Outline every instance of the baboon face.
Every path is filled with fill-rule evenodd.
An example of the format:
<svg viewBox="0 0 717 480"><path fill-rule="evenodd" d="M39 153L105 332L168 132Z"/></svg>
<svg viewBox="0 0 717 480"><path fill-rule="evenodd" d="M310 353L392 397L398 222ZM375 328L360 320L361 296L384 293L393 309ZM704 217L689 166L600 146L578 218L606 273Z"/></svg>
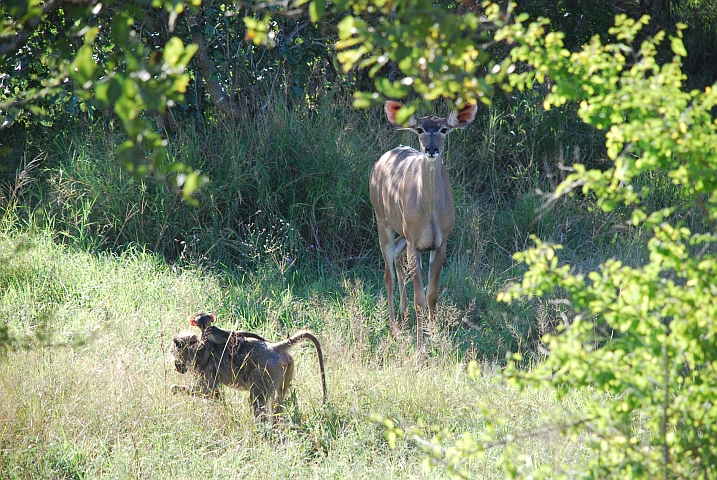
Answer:
<svg viewBox="0 0 717 480"><path fill-rule="evenodd" d="M183 374L187 372L188 368L186 365L180 362L175 361L175 369L181 374Z"/></svg>
<svg viewBox="0 0 717 480"><path fill-rule="evenodd" d="M181 374L186 373L195 360L199 340L195 334L180 334L173 339L173 343L171 349L171 353L174 359L175 369Z"/></svg>

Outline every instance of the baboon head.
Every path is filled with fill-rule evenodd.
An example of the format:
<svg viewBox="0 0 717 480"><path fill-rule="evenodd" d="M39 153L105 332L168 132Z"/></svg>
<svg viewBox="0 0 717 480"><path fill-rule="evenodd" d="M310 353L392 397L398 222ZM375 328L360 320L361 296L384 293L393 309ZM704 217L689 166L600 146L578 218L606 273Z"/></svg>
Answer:
<svg viewBox="0 0 717 480"><path fill-rule="evenodd" d="M193 367L196 360L197 351L199 346L199 339L194 333L181 333L174 337L170 351L174 360L175 368L180 374L186 373L190 367Z"/></svg>
<svg viewBox="0 0 717 480"><path fill-rule="evenodd" d="M203 331L212 323L216 320L215 314L210 313L201 313L190 318L190 325L199 327Z"/></svg>

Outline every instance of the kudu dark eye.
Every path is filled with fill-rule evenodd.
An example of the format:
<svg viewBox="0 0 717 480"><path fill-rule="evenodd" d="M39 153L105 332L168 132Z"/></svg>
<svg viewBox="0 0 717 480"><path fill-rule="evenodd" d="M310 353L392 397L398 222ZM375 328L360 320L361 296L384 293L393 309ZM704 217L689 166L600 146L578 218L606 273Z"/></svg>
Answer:
<svg viewBox="0 0 717 480"><path fill-rule="evenodd" d="M424 133L426 131L423 128L419 127L415 129L416 133L419 134L419 135Z"/></svg>
<svg viewBox="0 0 717 480"><path fill-rule="evenodd" d="M444 127L440 129L440 133L445 135L446 134L448 133L448 129Z"/></svg>

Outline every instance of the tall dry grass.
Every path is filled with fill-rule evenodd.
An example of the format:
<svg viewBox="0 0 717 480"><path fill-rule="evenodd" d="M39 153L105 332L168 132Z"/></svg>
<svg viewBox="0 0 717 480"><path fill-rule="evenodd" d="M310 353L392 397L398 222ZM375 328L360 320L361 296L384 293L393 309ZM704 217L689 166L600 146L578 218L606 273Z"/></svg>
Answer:
<svg viewBox="0 0 717 480"><path fill-rule="evenodd" d="M441 469L423 473L421 447L410 443L391 451L380 427L369 419L374 412L433 433L434 424L446 428L440 435L496 429L505 437L533 429L546 413L578 411L586 392L578 392L558 403L552 391L517 392L490 374L513 351L535 356L541 335L560 321L560 303L532 299L506 305L495 302L496 293L523 273L511 254L529 245L532 234L564 244L561 256L576 268L588 269L610 256L636 263L644 251L640 234L625 235L626 212L599 213L590 197L577 196L544 206L543 192L551 191L574 160L601 168L601 134L581 128L568 108L543 112L533 94L497 100L492 108L483 107L471 129L450 135L446 158L456 197L457 223L440 283L439 322L426 331L428 361L420 366L415 360L413 322L409 321L401 339L389 338L383 272L368 194L368 171L380 154L399 143L416 144L408 132L391 132L380 111L354 112L345 99L329 97L315 104L276 102L270 115L235 126L186 124L170 138L172 156L209 175L199 208L186 204L161 182L133 179L116 165L113 152L118 140L110 125L98 125L28 147L28 158L47 158L39 168L22 170L0 188L4 202L0 235L0 344L9 333L14 347L0 363L0 478L179 478L265 476L269 478L381 478L444 477ZM188 317L200 311L217 312L221 326L253 330L269 338L279 338L300 328L314 328L325 346L330 404L321 408L315 357L310 348L297 351L298 375L286 416L275 430L253 423L244 393L230 391L224 403L171 396L168 385L188 381L174 371L166 353L172 336L188 327ZM528 456L525 473L543 463L575 463L584 454L578 443L544 433L518 438ZM482 478L503 478L496 461L503 447L499 445L462 466ZM645 201L680 206L679 195L666 178L642 178L654 187ZM472 381L464 373L470 359L481 361L487 373ZM432 105L424 113L447 114L446 106ZM681 205L688 220L691 205Z"/></svg>
<svg viewBox="0 0 717 480"><path fill-rule="evenodd" d="M12 247L21 239L14 233L2 233L1 293L0 312L15 339L26 339L28 347L8 352L0 362L0 478L239 478L258 475L263 478L444 478L442 471L422 472L420 448L410 444L391 451L380 427L369 419L375 413L395 418L407 425L420 425L429 434L433 425L479 434L494 419L507 431L524 431L539 423L544 412L580 407L556 401L551 391L516 392L488 372L474 381L466 377L464 361L451 348L450 334L441 326L428 341L434 353L423 366L416 362L410 335L398 341L386 337L385 305L371 301L375 294L359 280L344 279L341 293L332 297L294 294L281 280L249 276L240 284L228 277L198 268L173 269L155 255L134 248L120 255L83 253L55 243L48 232L27 237L27 249L16 253ZM188 328L188 316L202 309L217 312L220 326L247 328L262 321L257 331L270 338L279 338L301 326L314 327L325 348L329 395L328 404L322 407L315 353L308 347L296 352L297 376L285 417L275 427L254 423L245 392L228 391L224 402L171 395L170 384L190 381L175 371L167 354L172 335ZM555 435L523 441L539 462L574 462L581 457L579 446ZM483 478L502 478L494 462L501 449L496 447L485 457L465 465ZM34 333L41 323L53 332L53 337L33 344Z"/></svg>

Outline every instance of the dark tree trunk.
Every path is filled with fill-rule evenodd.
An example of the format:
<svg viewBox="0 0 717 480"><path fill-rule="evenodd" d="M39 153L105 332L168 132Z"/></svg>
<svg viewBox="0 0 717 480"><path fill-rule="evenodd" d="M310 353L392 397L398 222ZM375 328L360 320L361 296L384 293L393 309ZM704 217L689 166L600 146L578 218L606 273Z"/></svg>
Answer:
<svg viewBox="0 0 717 480"><path fill-rule="evenodd" d="M219 110L232 120L236 118L239 112L237 106L226 93L225 89L218 80L212 78L212 75L215 71L215 67L207 52L207 46L200 27L200 23L197 17L187 12L187 22L192 40L198 47L195 58L199 67L200 74L205 84L211 100Z"/></svg>

